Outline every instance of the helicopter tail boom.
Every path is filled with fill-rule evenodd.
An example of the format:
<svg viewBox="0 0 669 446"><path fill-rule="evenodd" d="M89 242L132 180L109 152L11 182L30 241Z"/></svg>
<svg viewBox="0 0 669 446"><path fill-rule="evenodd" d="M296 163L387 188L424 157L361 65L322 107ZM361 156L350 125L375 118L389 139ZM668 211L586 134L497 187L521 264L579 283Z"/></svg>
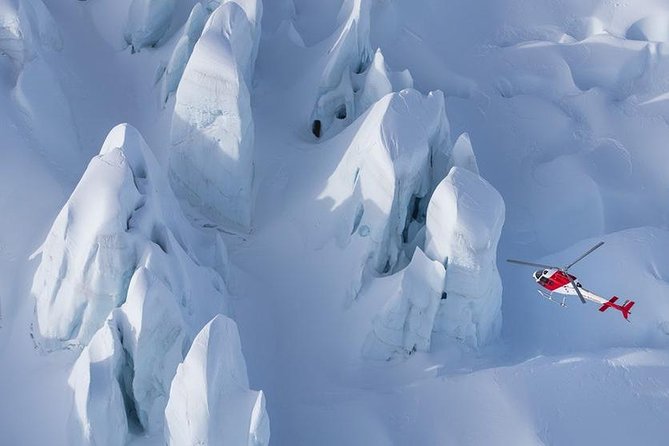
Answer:
<svg viewBox="0 0 669 446"><path fill-rule="evenodd" d="M600 312L604 312L609 308L613 308L621 312L624 318L628 320L630 313L631 315L630 309L634 306L635 302L633 301L627 300L621 305L614 303L619 299L616 295L608 301L603 304L599 309Z"/></svg>

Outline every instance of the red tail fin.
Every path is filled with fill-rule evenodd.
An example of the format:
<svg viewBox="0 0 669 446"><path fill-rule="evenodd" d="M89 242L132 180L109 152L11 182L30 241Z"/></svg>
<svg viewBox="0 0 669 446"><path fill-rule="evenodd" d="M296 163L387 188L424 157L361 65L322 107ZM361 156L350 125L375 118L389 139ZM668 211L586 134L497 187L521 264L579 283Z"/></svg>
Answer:
<svg viewBox="0 0 669 446"><path fill-rule="evenodd" d="M633 301L626 300L623 305L619 305L615 303L618 299L618 297L614 296L607 302L602 305L599 309L599 311L604 312L609 308L613 308L619 310L622 314L627 321L630 314L630 311L633 306L636 303Z"/></svg>
<svg viewBox="0 0 669 446"><path fill-rule="evenodd" d="M636 302L627 300L623 305L621 310L625 319L628 319L629 315L630 313L631 315L631 309L634 305L635 303Z"/></svg>

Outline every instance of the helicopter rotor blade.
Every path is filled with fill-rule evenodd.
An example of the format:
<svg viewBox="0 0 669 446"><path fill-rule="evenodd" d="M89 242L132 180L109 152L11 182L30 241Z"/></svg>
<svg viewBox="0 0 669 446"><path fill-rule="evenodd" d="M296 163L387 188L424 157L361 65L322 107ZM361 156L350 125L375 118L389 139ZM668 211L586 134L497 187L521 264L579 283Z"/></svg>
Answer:
<svg viewBox="0 0 669 446"><path fill-rule="evenodd" d="M569 277L570 281L576 292L579 298L583 304L586 304L586 301L581 292L579 288L576 284L575 282L567 272L563 270L564 273Z"/></svg>
<svg viewBox="0 0 669 446"><path fill-rule="evenodd" d="M539 267L539 268L548 269L553 269L551 268L559 269L558 267L542 264L523 261L519 260L511 259L507 259L507 262L512 263L528 266Z"/></svg>
<svg viewBox="0 0 669 446"><path fill-rule="evenodd" d="M591 248L586 252L579 257L561 270L565 271L565 272L575 264L597 249L603 245L604 243L605 242L601 241Z"/></svg>

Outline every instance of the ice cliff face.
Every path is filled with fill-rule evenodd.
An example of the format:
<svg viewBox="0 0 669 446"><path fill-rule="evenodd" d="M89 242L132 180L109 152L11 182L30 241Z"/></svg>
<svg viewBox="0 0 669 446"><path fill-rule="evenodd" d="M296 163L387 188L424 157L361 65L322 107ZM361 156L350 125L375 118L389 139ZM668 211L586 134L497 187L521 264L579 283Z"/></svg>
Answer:
<svg viewBox="0 0 669 446"><path fill-rule="evenodd" d="M246 230L250 229L253 198L254 159L253 154L254 128L250 105L250 88L260 35L259 24L262 9L261 3L253 1L239 3L231 1L222 4L211 14L187 64L177 90L171 135L172 144L169 165L170 178L176 193L214 223L231 224ZM179 58L183 61L187 52L185 48Z"/></svg>
<svg viewBox="0 0 669 446"><path fill-rule="evenodd" d="M201 444L205 445L224 444L251 446L266 446L269 441L269 419L266 412L263 392L249 390L246 368L236 324L230 319L219 314L202 329L195 339L183 363L179 366L171 388L169 400L165 413L165 437L169 445Z"/></svg>

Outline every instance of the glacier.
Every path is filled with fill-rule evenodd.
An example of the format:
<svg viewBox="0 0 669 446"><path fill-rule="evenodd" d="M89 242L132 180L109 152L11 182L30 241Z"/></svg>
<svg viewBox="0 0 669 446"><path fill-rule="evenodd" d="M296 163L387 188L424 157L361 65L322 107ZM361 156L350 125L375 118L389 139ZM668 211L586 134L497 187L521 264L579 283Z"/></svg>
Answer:
<svg viewBox="0 0 669 446"><path fill-rule="evenodd" d="M667 4L653 0L622 2L594 0L464 2L344 0L162 0L0 0L0 362L5 365L0 383L0 444L151 445L161 444L318 445L367 444L626 444L663 445L667 435L669 346L667 165L669 66ZM636 300L630 322L572 298L562 308L539 297L531 270L504 262L506 257L563 265L600 240L606 244L571 270L585 287L605 297Z"/></svg>

